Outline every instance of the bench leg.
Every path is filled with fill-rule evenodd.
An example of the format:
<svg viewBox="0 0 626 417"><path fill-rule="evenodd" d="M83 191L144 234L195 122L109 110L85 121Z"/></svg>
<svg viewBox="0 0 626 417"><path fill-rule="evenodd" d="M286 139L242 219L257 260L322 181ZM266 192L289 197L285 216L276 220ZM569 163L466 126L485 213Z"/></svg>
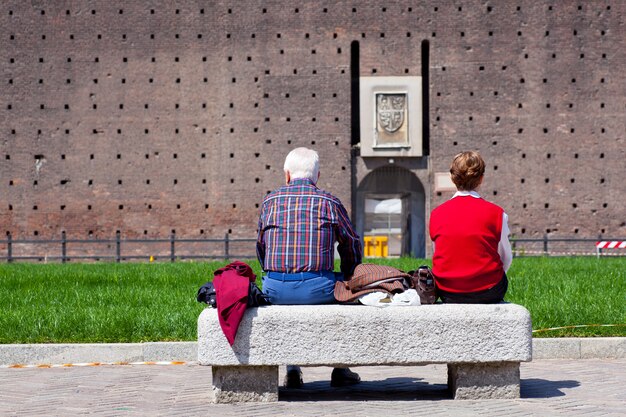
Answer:
<svg viewBox="0 0 626 417"><path fill-rule="evenodd" d="M215 403L254 402L271 402L278 401L278 366L212 366L212 384Z"/></svg>
<svg viewBox="0 0 626 417"><path fill-rule="evenodd" d="M519 362L496 362L492 363L473 363L448 364L448 386L452 393L454 399L511 399L520 397L520 377Z"/></svg>

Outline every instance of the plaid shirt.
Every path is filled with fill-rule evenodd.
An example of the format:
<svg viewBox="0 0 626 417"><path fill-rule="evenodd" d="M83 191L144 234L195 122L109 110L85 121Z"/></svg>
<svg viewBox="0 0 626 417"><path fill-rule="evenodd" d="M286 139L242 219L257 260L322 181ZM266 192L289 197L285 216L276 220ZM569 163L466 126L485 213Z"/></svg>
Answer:
<svg viewBox="0 0 626 417"><path fill-rule="evenodd" d="M351 275L356 265L361 264L362 250L359 236L354 231L346 210L338 198L318 188L308 179L294 179L290 183L267 195L263 202L258 226L257 255L262 268L266 271L285 272L334 271L334 241L338 242L338 251L341 258L341 271L347 276Z"/></svg>

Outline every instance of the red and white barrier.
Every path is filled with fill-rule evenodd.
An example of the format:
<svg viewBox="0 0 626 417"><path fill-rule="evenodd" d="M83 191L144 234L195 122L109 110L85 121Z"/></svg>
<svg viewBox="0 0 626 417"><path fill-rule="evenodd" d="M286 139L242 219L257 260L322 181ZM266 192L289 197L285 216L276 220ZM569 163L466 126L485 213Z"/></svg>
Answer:
<svg viewBox="0 0 626 417"><path fill-rule="evenodd" d="M596 255L599 259L601 249L621 249L626 248L626 241L598 241L596 244Z"/></svg>
<svg viewBox="0 0 626 417"><path fill-rule="evenodd" d="M626 248L626 241L600 241L596 243L596 248L599 249L605 249L622 248Z"/></svg>

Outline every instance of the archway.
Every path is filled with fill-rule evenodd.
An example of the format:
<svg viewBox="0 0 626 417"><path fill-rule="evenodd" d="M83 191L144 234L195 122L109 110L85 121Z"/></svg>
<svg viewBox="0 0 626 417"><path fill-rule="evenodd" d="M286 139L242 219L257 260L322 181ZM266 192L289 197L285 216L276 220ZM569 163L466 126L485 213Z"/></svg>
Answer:
<svg viewBox="0 0 626 417"><path fill-rule="evenodd" d="M382 236L388 241L388 256L411 256L419 258L425 258L425 194L423 185L413 173L406 169L395 166L387 166L376 169L368 174L357 187L356 200L356 229L363 240L366 236L370 239Z"/></svg>

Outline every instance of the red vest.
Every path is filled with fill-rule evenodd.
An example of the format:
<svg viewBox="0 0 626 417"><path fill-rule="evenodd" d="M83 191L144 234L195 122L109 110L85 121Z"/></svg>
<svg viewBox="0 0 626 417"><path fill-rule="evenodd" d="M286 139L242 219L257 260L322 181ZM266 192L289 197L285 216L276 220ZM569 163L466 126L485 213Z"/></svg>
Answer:
<svg viewBox="0 0 626 417"><path fill-rule="evenodd" d="M458 196L444 203L432 211L430 219L430 236L435 245L435 252L433 256L433 272L438 287L447 292L458 293L474 292L489 289L500 281L504 274L503 264L498 253L498 247L501 236L502 227L503 209L496 205L479 198L468 196Z"/></svg>

